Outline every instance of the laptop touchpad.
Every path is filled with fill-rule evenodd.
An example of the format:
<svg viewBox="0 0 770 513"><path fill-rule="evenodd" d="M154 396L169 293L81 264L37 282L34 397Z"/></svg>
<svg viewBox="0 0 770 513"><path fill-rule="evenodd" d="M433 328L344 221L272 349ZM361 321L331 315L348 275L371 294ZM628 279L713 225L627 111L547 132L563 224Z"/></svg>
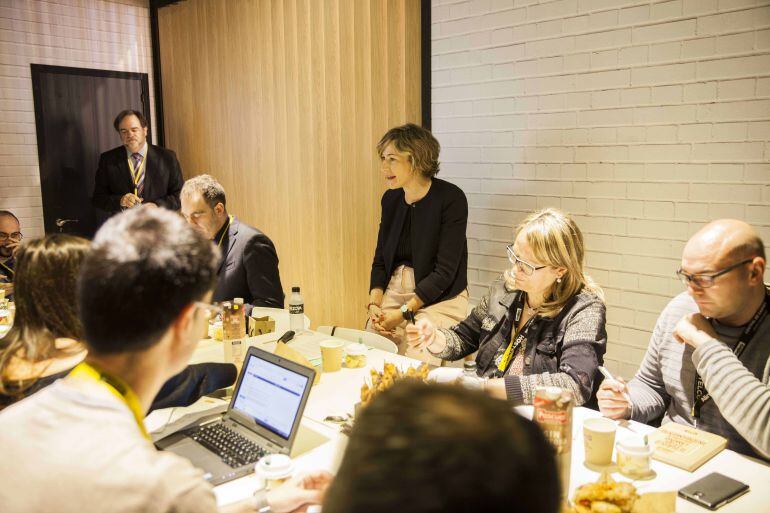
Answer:
<svg viewBox="0 0 770 513"><path fill-rule="evenodd" d="M308 427L301 423L294 441L290 456L294 458L312 450L329 441L329 438Z"/></svg>
<svg viewBox="0 0 770 513"><path fill-rule="evenodd" d="M195 441L189 438L185 438L164 449L187 459L196 467L212 474L216 476L233 470L227 465L216 455Z"/></svg>

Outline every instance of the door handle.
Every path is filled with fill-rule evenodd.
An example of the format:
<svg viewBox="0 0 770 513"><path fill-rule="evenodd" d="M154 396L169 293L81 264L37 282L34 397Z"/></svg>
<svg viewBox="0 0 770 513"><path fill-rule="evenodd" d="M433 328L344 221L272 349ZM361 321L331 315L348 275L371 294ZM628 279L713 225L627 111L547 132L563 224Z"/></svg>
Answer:
<svg viewBox="0 0 770 513"><path fill-rule="evenodd" d="M76 223L80 221L77 219L66 219L56 218L55 223L59 230L59 233L62 233L63 231L64 226L69 223Z"/></svg>

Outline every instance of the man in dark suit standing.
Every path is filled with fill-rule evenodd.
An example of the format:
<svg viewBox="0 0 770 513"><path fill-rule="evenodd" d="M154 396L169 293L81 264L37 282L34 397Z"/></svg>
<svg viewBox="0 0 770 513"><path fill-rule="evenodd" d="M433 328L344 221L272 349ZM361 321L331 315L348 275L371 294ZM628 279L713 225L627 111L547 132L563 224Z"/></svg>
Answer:
<svg viewBox="0 0 770 513"><path fill-rule="evenodd" d="M114 122L114 127L119 134L123 145L101 154L95 181L95 187L92 202L94 206L112 215L122 210L140 204L160 206L173 210L179 210L180 206L179 194L183 184L181 168L174 152L154 145L147 143L147 122L142 113L134 110L124 110L118 114Z"/></svg>
<svg viewBox="0 0 770 513"><path fill-rule="evenodd" d="M279 308L284 308L284 295L280 279L278 265L279 260L273 243L267 236L258 230L240 222L236 217L228 214L224 189L211 175L200 175L186 181L181 191L181 211L187 221L217 245L221 249L222 259L217 270L217 282L213 296L214 301L231 300L238 297L245 299L247 316L253 306L261 306Z"/></svg>

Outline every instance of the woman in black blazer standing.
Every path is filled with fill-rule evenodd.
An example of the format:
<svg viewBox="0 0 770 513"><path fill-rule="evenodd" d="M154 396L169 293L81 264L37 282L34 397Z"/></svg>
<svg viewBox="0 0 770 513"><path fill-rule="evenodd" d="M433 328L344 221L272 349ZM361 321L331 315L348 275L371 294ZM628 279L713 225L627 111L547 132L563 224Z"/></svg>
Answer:
<svg viewBox="0 0 770 513"><path fill-rule="evenodd" d="M438 179L440 145L428 130L411 123L390 129L378 143L377 150L381 160L381 169L388 187L381 200L382 211L377 243L371 271L367 329L388 337L400 347L398 352L436 363L440 361L424 352L416 351L412 355L406 343L404 329L407 323L425 316L438 326L450 327L466 317L468 305L467 280L467 248L466 233L468 210L467 200L462 190L454 184Z"/></svg>

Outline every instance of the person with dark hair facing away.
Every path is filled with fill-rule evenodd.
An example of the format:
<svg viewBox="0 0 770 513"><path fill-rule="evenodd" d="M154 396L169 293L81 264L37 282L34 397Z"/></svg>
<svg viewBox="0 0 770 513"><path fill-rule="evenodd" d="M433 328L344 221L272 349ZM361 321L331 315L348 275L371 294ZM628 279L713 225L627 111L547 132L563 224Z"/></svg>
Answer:
<svg viewBox="0 0 770 513"><path fill-rule="evenodd" d="M83 330L78 316L75 288L80 267L91 246L88 240L65 234L53 234L26 242L19 247L17 263L16 314L13 327L0 341L0 409L33 394L65 376L86 357L87 350L83 343ZM166 382L154 400L151 409L190 405L204 395L234 384L237 374L234 364L204 363L187 366L183 371Z"/></svg>
<svg viewBox="0 0 770 513"><path fill-rule="evenodd" d="M455 385L437 385L405 380L378 395L371 403L362 409L355 423L337 475L326 492L323 513L503 513L557 513L560 497L554 451L537 425L513 412L508 403Z"/></svg>
<svg viewBox="0 0 770 513"><path fill-rule="evenodd" d="M5 291L6 297L11 297L14 291L15 257L19 245L23 237L21 231L19 219L11 212L7 210L0 210L0 289Z"/></svg>
<svg viewBox="0 0 770 513"><path fill-rule="evenodd" d="M381 217L370 277L367 329L388 337L398 345L400 353L437 365L441 361L424 351L413 351L406 343L404 329L408 322L424 318L441 327L450 327L466 317L468 305L467 278L467 247L466 232L468 213L467 198L459 187L438 178L440 144L428 130L411 123L390 129L376 145L381 162L381 171L388 187L381 199Z"/></svg>
<svg viewBox="0 0 770 513"><path fill-rule="evenodd" d="M242 222L236 216L228 214L225 191L222 185L212 176L206 174L187 179L181 192L181 211L186 220L198 231L217 245L222 253L222 258L217 268L217 283L214 290L213 300L217 302L243 297L247 316L254 306L284 308L284 298L278 265L279 261L275 246L269 237L261 231Z"/></svg>
<svg viewBox="0 0 770 513"><path fill-rule="evenodd" d="M218 249L209 241L189 227L181 217L164 209L139 208L110 218L96 234L90 253L83 260L77 286L79 311L88 355L67 377L0 412L0 502L4 513L55 511L62 513L90 511L109 512L216 512L215 495L200 470L178 455L157 451L146 431L142 420L164 382L184 369L213 310L209 304L219 258ZM224 508L229 511L257 511L267 505L276 513L292 512L304 504L321 500L321 488L329 479L324 473L300 479L257 498Z"/></svg>
<svg viewBox="0 0 770 513"><path fill-rule="evenodd" d="M95 180L95 186L92 201L94 206L110 215L140 204L158 206L173 210L179 210L180 206L179 196L183 183L181 168L174 151L147 143L148 125L143 113L133 110L124 110L119 113L114 122L114 126L122 141L122 145L101 154Z"/></svg>

